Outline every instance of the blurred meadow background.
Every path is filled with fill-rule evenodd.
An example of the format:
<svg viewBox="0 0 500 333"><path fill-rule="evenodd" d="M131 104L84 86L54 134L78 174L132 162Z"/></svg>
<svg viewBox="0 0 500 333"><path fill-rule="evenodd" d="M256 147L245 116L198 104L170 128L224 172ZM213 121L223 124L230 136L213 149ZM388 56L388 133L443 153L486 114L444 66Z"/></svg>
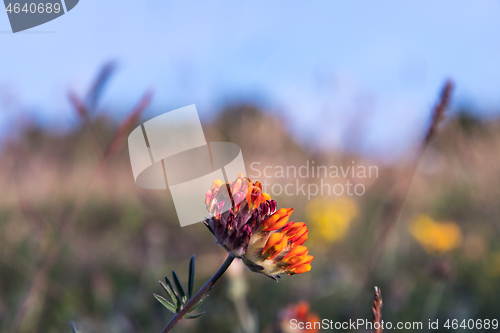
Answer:
<svg viewBox="0 0 500 333"><path fill-rule="evenodd" d="M500 305L500 36L500 4L496 1L417 1L341 2L322 1L312 4L285 1L236 3L227 1L204 2L154 1L148 2L84 0L66 16L21 34L8 34L8 18L0 16L0 36L3 51L0 70L0 332L71 332L71 321L83 332L160 332L172 316L152 295L163 293L158 282L173 269L186 281L190 256L196 255L196 290L211 277L226 255L203 224L180 227L169 191L143 190L134 183L127 146L128 133L142 122L179 107L196 103L207 141L229 141L240 145L249 175L254 161L263 166L303 166L308 162L328 166L378 166L378 177L326 179L330 184L351 182L365 186L364 195L272 195L280 207L294 207L293 221L305 221L309 229L308 249L315 258L309 273L284 278L278 283L251 272L235 261L200 309L207 313L199 319L183 321L174 332L286 333L289 318L326 318L336 321L370 317L374 285L381 288L384 301L383 319L392 322L461 319L497 319ZM426 141L434 111L448 78L454 82L451 102L439 129ZM296 182L296 178L265 178L269 184ZM298 179L303 184L319 183L318 178Z"/></svg>

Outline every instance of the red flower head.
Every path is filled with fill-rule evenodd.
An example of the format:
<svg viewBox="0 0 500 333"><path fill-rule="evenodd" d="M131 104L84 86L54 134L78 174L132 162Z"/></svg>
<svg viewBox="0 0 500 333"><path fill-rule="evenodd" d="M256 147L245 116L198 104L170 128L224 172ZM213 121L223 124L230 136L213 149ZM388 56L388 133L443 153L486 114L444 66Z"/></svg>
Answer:
<svg viewBox="0 0 500 333"><path fill-rule="evenodd" d="M262 192L262 186L260 182L253 182L248 178L244 177L240 174L236 181L224 184L221 180L216 180L206 195L206 204L208 210L213 216L204 222L214 235L218 243L234 256L241 258L250 270L269 276L275 279L282 273L286 273L290 275L308 272L311 268L310 264L314 258L308 254L308 249L302 244L307 240L308 232L306 223L289 221L293 208L277 210L276 203L268 194Z"/></svg>

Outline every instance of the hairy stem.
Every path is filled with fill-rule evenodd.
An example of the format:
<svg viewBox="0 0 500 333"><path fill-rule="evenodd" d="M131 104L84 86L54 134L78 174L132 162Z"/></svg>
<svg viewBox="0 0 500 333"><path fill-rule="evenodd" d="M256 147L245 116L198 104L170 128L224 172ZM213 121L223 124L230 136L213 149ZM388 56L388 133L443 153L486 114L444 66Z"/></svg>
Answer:
<svg viewBox="0 0 500 333"><path fill-rule="evenodd" d="M229 254L225 261L219 269L205 284L187 304L176 314L162 331L162 333L166 333L171 331L174 326L179 323L182 319L199 300L210 290L218 279L224 274L235 258L232 254Z"/></svg>

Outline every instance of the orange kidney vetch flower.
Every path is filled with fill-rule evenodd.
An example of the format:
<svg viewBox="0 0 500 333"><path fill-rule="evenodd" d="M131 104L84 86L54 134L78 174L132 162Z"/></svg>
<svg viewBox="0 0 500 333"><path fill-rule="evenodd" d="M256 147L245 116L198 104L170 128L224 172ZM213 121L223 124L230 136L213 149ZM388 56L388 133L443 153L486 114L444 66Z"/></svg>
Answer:
<svg viewBox="0 0 500 333"><path fill-rule="evenodd" d="M250 270L266 275L276 280L279 275L285 273L289 275L305 273L311 269L311 262L315 257L308 255L308 249L302 244L307 240L308 232L306 223L289 221L293 208L282 208L277 211L276 202L267 194L262 192L262 186L260 182L254 182L240 173L236 181L224 184L221 180L216 180L209 191L207 191L205 203L212 217L205 220L205 224L214 235L218 243L228 252L241 259Z"/></svg>

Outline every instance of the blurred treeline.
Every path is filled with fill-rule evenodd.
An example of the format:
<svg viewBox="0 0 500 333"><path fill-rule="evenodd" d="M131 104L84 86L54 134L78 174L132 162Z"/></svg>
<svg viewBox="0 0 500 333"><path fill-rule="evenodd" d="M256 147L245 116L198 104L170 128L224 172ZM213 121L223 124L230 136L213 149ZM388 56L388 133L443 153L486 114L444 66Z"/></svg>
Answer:
<svg viewBox="0 0 500 333"><path fill-rule="evenodd" d="M282 279L279 283L236 266L219 281L200 310L207 313L199 319L182 322L176 332L279 332L278 313L291 304L305 299L319 317L335 320L369 318L373 285L381 286L384 298L384 319L392 322L443 319L498 318L500 303L500 119L483 120L466 111L455 111L448 118L436 139L423 154L397 225L389 230L385 243L377 244L385 222L387 201L396 200L398 184L409 175L407 170L415 161L416 147L389 164L383 157L369 160L351 151L317 149L298 141L280 117L250 103L229 105L208 123L203 124L208 141L231 141L241 146L247 167L255 160L267 165L304 165L306 160L315 160L318 165L350 165L353 160L358 164L379 166L379 178L364 180L367 190L364 196L322 197L286 196L274 197L280 207L294 207L293 220L307 222L311 234L306 244L315 257L312 272ZM152 296L163 292L157 281L174 269L186 282L189 258L196 254L196 288L200 287L217 269L226 256L202 223L180 228L169 191L142 190L134 184L125 140L111 157L102 159L119 126L104 115L94 115L72 131L56 134L35 125L26 125L2 142L0 167L0 332L70 332L70 322L76 323L82 332L159 332L172 316ZM377 245L383 248L379 261L371 255Z"/></svg>

